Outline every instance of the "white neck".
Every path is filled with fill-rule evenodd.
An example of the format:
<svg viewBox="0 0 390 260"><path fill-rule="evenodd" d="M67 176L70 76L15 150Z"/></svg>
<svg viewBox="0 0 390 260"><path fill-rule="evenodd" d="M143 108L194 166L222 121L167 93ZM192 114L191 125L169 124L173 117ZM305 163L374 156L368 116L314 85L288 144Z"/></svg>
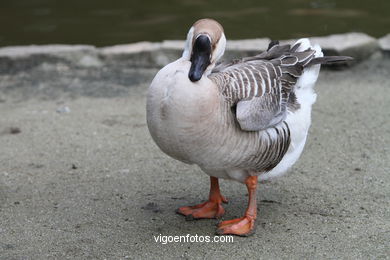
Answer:
<svg viewBox="0 0 390 260"><path fill-rule="evenodd" d="M218 60L222 57L225 51L226 45L226 38L223 32L221 36L221 37L217 44L215 49L212 54L211 60L211 64L213 64L215 65Z"/></svg>
<svg viewBox="0 0 390 260"><path fill-rule="evenodd" d="M192 47L193 37L194 27L191 27L187 35L187 37L184 49L182 56L182 58L186 60L190 60L191 59Z"/></svg>

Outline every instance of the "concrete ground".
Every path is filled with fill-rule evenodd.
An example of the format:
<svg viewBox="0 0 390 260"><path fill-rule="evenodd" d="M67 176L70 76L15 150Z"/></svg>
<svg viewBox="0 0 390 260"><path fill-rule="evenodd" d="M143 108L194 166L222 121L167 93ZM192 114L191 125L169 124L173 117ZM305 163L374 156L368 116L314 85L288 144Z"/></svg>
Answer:
<svg viewBox="0 0 390 260"><path fill-rule="evenodd" d="M198 203L208 197L208 177L196 167L185 165L168 157L160 151L150 138L145 122L145 92L156 70L139 70L120 68L71 68L65 64L40 64L35 67L0 74L0 259L175 259L179 258L212 259L224 258L295 259L388 259L390 239L390 84L389 79L390 59L377 57L342 72L323 70L316 88L318 98L313 111L313 123L305 150L297 164L282 178L259 186L258 193L259 217L257 221L257 231L251 238L234 237L233 243L156 243L153 236L183 235L214 236L216 220L187 221L174 210L180 206ZM221 190L229 200L224 219L242 216L247 204L246 188L242 184L222 181Z"/></svg>

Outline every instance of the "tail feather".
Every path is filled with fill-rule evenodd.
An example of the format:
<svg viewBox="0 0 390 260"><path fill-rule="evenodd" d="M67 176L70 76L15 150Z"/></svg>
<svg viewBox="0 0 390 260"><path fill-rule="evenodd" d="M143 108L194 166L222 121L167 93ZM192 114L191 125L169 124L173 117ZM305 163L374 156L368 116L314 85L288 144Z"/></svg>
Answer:
<svg viewBox="0 0 390 260"><path fill-rule="evenodd" d="M312 59L307 65L308 66L310 66L318 64L326 64L338 62L347 62L353 60L353 58L348 56L323 56L325 57L320 57Z"/></svg>
<svg viewBox="0 0 390 260"><path fill-rule="evenodd" d="M291 48L290 52L295 53L304 53L310 50L315 50L316 54L315 52L314 58L313 58L307 61L309 62L303 64L304 67L307 67L318 64L325 64L336 63L336 62L340 63L344 63L353 60L353 58L352 57L344 56L323 56L323 54L320 46L316 45L312 46L309 39L305 38L302 39L299 39Z"/></svg>

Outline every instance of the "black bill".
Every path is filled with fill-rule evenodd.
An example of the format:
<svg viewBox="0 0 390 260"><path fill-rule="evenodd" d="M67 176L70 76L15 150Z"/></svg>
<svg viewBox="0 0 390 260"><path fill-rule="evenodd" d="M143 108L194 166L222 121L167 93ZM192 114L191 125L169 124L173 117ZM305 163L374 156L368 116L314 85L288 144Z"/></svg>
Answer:
<svg viewBox="0 0 390 260"><path fill-rule="evenodd" d="M191 66L188 77L193 82L200 80L204 72L210 64L211 47L211 43L209 37L205 35L200 35L195 41L192 52L191 59Z"/></svg>

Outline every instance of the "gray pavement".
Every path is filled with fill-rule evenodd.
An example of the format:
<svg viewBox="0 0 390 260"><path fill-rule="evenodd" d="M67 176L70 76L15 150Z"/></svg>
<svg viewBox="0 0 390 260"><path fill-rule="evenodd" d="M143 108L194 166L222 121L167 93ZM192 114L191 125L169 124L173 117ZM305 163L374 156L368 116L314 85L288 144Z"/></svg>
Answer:
<svg viewBox="0 0 390 260"><path fill-rule="evenodd" d="M233 243L155 243L154 236L161 235L214 236L216 220L187 221L175 213L176 207L197 203L208 197L208 177L196 167L185 165L168 157L159 150L150 138L145 122L145 93L156 69L130 69L123 67L71 67L59 61L52 63L45 62L29 68L20 67L0 74L0 259L171 259L184 258L193 259L246 258L271 259L388 259L390 239L390 150L390 59L377 56L344 71L323 70L316 87L318 98L313 110L313 121L306 147L298 163L282 178L258 186L259 214L257 231L253 236L245 238L235 237ZM247 204L246 188L241 184L222 180L221 190L229 200L224 219L242 216Z"/></svg>

